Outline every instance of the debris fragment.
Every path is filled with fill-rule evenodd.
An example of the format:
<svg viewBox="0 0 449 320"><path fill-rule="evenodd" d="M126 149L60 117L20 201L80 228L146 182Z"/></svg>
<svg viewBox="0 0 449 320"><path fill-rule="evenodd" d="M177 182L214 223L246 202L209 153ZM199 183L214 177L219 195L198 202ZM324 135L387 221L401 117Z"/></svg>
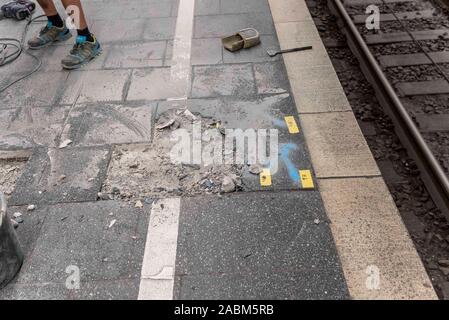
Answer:
<svg viewBox="0 0 449 320"><path fill-rule="evenodd" d="M61 175L60 177L59 175L58 182L59 183L60 183L66 179L66 175Z"/></svg>
<svg viewBox="0 0 449 320"><path fill-rule="evenodd" d="M143 203L139 200L138 200L135 205L136 208L143 208Z"/></svg>
<svg viewBox="0 0 449 320"><path fill-rule="evenodd" d="M163 123L156 126L156 129L161 130L167 128L171 126L175 123L175 119L173 118Z"/></svg>
<svg viewBox="0 0 449 320"><path fill-rule="evenodd" d="M24 221L25 220L21 217L18 217L14 219L17 223L23 223Z"/></svg>
<svg viewBox="0 0 449 320"><path fill-rule="evenodd" d="M34 205L30 205L27 207L27 211L32 211L36 209L36 206Z"/></svg>
<svg viewBox="0 0 449 320"><path fill-rule="evenodd" d="M226 193L234 192L236 188L236 186L232 178L228 176L226 176L223 178L222 185L222 190L225 194Z"/></svg>
<svg viewBox="0 0 449 320"><path fill-rule="evenodd" d="M254 164L250 166L249 171L252 174L256 175L260 174L263 170L261 166L257 164Z"/></svg>
<svg viewBox="0 0 449 320"><path fill-rule="evenodd" d="M184 115L189 119L192 121L195 121L197 118L194 114L187 109L184 111Z"/></svg>
<svg viewBox="0 0 449 320"><path fill-rule="evenodd" d="M109 229L113 227L117 221L116 219L113 219L110 223L108 227Z"/></svg>
<svg viewBox="0 0 449 320"><path fill-rule="evenodd" d="M320 219L316 218L314 221L314 222L316 225L320 224L321 220L320 222Z"/></svg>
<svg viewBox="0 0 449 320"><path fill-rule="evenodd" d="M13 215L14 218L17 218L22 216L22 213L18 212L15 212Z"/></svg>
<svg viewBox="0 0 449 320"><path fill-rule="evenodd" d="M103 200L111 200L113 199L111 195L106 193L99 192L97 195L98 199Z"/></svg>
<svg viewBox="0 0 449 320"><path fill-rule="evenodd" d="M70 145L73 141L69 139L66 139L68 140L64 140L59 146L59 149L61 149L65 148Z"/></svg>

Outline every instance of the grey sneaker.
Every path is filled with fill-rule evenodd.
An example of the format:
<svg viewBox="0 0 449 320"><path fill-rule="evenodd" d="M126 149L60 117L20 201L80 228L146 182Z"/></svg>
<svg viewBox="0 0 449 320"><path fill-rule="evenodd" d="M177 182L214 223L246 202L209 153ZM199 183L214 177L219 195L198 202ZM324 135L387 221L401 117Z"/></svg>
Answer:
<svg viewBox="0 0 449 320"><path fill-rule="evenodd" d="M60 28L53 26L49 20L47 24L44 28L42 28L37 36L29 40L28 43L30 49L39 49L49 45L54 42L59 41L63 41L69 39L71 36L69 29L64 26Z"/></svg>
<svg viewBox="0 0 449 320"><path fill-rule="evenodd" d="M70 52L61 62L64 69L75 69L79 68L101 54L102 50L100 44L94 36L94 42L87 41L85 36L78 36L76 40L76 44Z"/></svg>

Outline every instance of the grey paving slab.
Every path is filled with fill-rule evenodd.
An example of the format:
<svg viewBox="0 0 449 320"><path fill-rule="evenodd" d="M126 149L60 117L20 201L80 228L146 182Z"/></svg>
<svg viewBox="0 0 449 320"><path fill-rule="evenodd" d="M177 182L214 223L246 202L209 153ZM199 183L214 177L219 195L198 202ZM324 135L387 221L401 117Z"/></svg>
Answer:
<svg viewBox="0 0 449 320"><path fill-rule="evenodd" d="M223 48L223 59L225 63L236 63L253 62L274 61L279 60L281 56L271 57L268 55L266 49L270 48L278 50L279 46L276 36L261 36L261 44L255 47L247 49L243 49L236 52L231 52Z"/></svg>
<svg viewBox="0 0 449 320"><path fill-rule="evenodd" d="M55 147L57 137L62 131L64 120L68 111L68 107L57 106L53 107L29 107L21 107L14 109L0 110L0 149L29 149L38 146L46 146Z"/></svg>
<svg viewBox="0 0 449 320"><path fill-rule="evenodd" d="M92 105L78 105L71 110L66 122L61 138L61 141L69 139L73 141L73 146L86 146L125 143L150 142L151 138L153 113L156 107L156 103L149 103L133 106L125 105L103 104Z"/></svg>
<svg viewBox="0 0 449 320"><path fill-rule="evenodd" d="M63 300L70 299L70 291L65 288L63 284L50 284L46 284L24 285L10 285L0 291L0 299L3 300Z"/></svg>
<svg viewBox="0 0 449 320"><path fill-rule="evenodd" d="M289 82L288 77L285 70L285 66L282 61L282 60L278 61L263 63L254 64L254 70L256 82L257 90L257 94L271 94L282 93L290 91L290 86Z"/></svg>
<svg viewBox="0 0 449 320"><path fill-rule="evenodd" d="M12 108L28 106L48 106L54 104L61 93L62 87L69 73L61 72L38 72L19 82L0 94L0 109ZM14 80L24 74L10 74L9 79Z"/></svg>
<svg viewBox="0 0 449 320"><path fill-rule="evenodd" d="M101 43L117 42L130 41L134 41L141 40L143 36L146 20L144 19L117 19L113 20L95 20L91 27L93 33L94 33Z"/></svg>
<svg viewBox="0 0 449 320"><path fill-rule="evenodd" d="M111 291L116 291L125 284L129 289L129 284L140 277L141 260L144 248L141 242L136 242L135 238L141 237L147 234L138 234L138 224L148 225L145 210L136 208L132 205L113 201L104 201L92 203L62 204L38 207L35 212L45 211L47 216L28 263L21 271L15 285L46 283L53 283L64 284L68 275L65 270L69 266L77 266L80 271L81 285L87 283L86 288L81 292L82 296L89 295L89 291L101 291L105 293L108 287ZM97 289L88 282L106 281L112 282L101 285ZM134 295L137 295L138 286L134 286ZM132 255L138 255L140 261L133 259ZM115 224L110 227L112 220L116 220Z"/></svg>
<svg viewBox="0 0 449 320"><path fill-rule="evenodd" d="M131 101L134 100L158 100L176 97L180 96L175 83L171 79L170 68L152 68L150 69L134 70L131 79L129 90L127 96L127 100Z"/></svg>
<svg viewBox="0 0 449 320"><path fill-rule="evenodd" d="M152 18L147 20L146 23L143 35L143 40L169 40L174 38L175 31L176 27L176 18L172 17L166 18Z"/></svg>
<svg viewBox="0 0 449 320"><path fill-rule="evenodd" d="M337 274L331 271L322 269L316 269L301 272L285 271L276 273L260 271L243 274L240 273L198 276L180 276L175 278L179 283L179 288L175 294L178 299L185 300L336 300L349 299L349 295L345 286L343 275Z"/></svg>
<svg viewBox="0 0 449 320"><path fill-rule="evenodd" d="M195 3L195 15L208 15L219 14L220 12L220 0L196 0Z"/></svg>
<svg viewBox="0 0 449 320"><path fill-rule="evenodd" d="M88 102L111 101L121 101L124 96L125 85L129 80L131 74L131 70L94 70L90 71L81 71L71 72L64 87L64 93L60 101L63 104L84 103Z"/></svg>
<svg viewBox="0 0 449 320"><path fill-rule="evenodd" d="M268 0L225 0L221 2L221 8L220 12L223 14L236 13L259 13L257 12L269 13L270 11Z"/></svg>
<svg viewBox="0 0 449 320"><path fill-rule="evenodd" d="M35 150L18 182L10 200L10 205L18 205L80 201L95 201L99 192L106 173L110 155L110 147L97 147L95 148L79 148L53 149L39 148Z"/></svg>
<svg viewBox="0 0 449 320"><path fill-rule="evenodd" d="M320 196L317 192L283 192L279 193L261 193L239 194L223 197L206 197L182 199L177 253L176 274L182 277L177 285L180 290L180 297L186 299L199 297L266 298L277 296L286 298L293 295L297 297L324 297L326 291L334 296L347 297L347 291L334 243L326 219ZM316 219L321 220L317 225Z"/></svg>
<svg viewBox="0 0 449 320"><path fill-rule="evenodd" d="M200 16L196 17L195 21L194 34L194 38L221 37L231 35L244 28L254 28L264 35L271 35L275 34L274 25L272 21L271 14L267 13L248 13L246 14L232 14L222 15Z"/></svg>
<svg viewBox="0 0 449 320"><path fill-rule="evenodd" d="M219 64L223 63L222 43L220 38L207 38L205 39L192 39L191 58L191 65L204 65ZM165 65L171 65L172 54L173 48L173 42L169 40L167 49Z"/></svg>
<svg viewBox="0 0 449 320"><path fill-rule="evenodd" d="M108 56L105 62L105 68L138 68L156 66L162 66L163 64L164 55L166 48L166 41L155 41L153 42L142 42L119 45L116 45L112 47Z"/></svg>
<svg viewBox="0 0 449 320"><path fill-rule="evenodd" d="M249 64L235 64L233 65L201 66L194 67L193 72L192 97L196 98L203 97L211 97L232 95L233 96L250 96L255 94L255 86L252 66Z"/></svg>

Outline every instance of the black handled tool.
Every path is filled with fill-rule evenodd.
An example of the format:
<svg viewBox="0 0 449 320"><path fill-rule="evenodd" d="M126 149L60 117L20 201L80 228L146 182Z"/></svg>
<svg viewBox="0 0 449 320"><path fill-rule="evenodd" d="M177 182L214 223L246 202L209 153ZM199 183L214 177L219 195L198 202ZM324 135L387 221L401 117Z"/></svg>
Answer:
<svg viewBox="0 0 449 320"><path fill-rule="evenodd" d="M307 46L303 47L299 47L290 49L282 50L267 49L267 52L270 57L273 57L279 54L288 53L292 52L308 50L312 49L312 46Z"/></svg>

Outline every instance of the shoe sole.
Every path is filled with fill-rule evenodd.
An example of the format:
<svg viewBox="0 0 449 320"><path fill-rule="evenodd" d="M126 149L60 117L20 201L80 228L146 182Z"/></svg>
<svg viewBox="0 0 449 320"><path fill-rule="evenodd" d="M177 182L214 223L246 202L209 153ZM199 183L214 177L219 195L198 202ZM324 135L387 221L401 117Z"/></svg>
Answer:
<svg viewBox="0 0 449 320"><path fill-rule="evenodd" d="M77 65L71 66L67 66L63 64L62 65L63 69L68 70L72 70L81 68L92 61L93 60L97 57L101 55L103 51L101 48L96 52L96 53L87 60Z"/></svg>
<svg viewBox="0 0 449 320"><path fill-rule="evenodd" d="M36 47L28 46L30 50L38 50L47 47L56 42L66 41L72 37L72 34L69 32L68 34L62 37L51 42L49 42L43 45Z"/></svg>

